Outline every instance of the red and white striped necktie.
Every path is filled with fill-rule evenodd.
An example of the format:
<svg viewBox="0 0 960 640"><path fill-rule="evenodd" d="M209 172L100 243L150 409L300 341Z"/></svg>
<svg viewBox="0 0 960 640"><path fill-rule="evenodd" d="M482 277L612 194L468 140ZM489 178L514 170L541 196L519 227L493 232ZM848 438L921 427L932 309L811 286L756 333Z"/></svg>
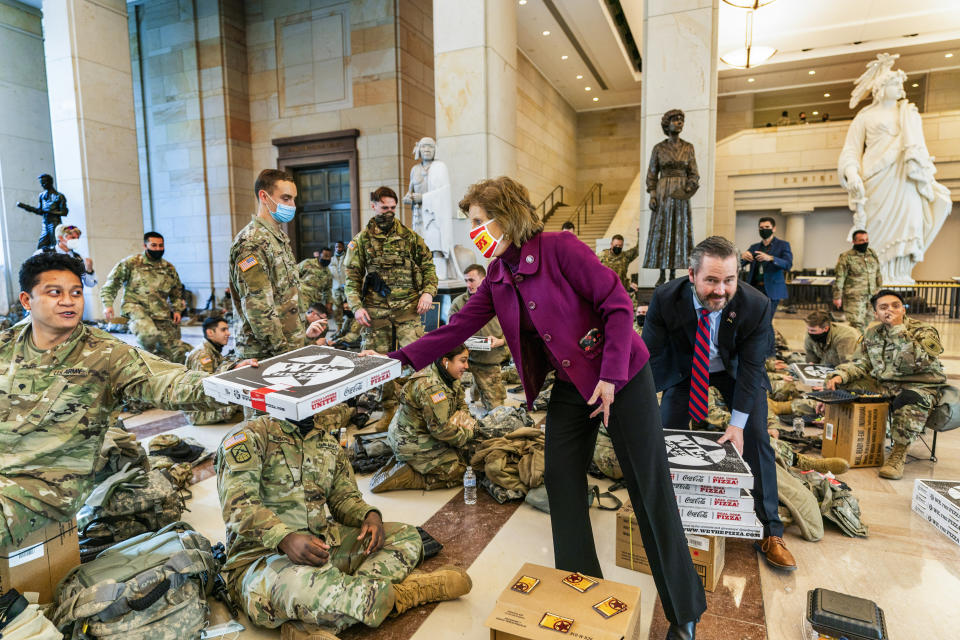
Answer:
<svg viewBox="0 0 960 640"><path fill-rule="evenodd" d="M689 414L692 420L696 423L704 421L708 413L709 366L710 348L710 311L706 308L700 308L699 313L699 319L695 339L691 378L689 402Z"/></svg>

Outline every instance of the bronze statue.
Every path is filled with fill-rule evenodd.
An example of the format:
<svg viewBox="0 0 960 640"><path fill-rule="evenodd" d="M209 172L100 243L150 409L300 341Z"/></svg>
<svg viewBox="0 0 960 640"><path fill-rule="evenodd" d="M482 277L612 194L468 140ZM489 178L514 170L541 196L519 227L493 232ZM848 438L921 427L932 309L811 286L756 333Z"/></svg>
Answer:
<svg viewBox="0 0 960 640"><path fill-rule="evenodd" d="M68 214L66 198L63 194L55 190L52 176L48 174L41 174L38 179L43 190L38 197L40 207L34 207L18 201L17 206L25 210L42 216L42 230L36 249L45 251L53 250L57 243L55 232L56 227L61 223L62 217Z"/></svg>
<svg viewBox="0 0 960 640"><path fill-rule="evenodd" d="M693 238L690 199L699 188L699 177L693 145L679 138L684 124L684 112L678 109L666 111L661 120L661 126L667 139L656 144L653 149L646 178L647 192L651 194L649 205L652 212L643 267L660 270L657 286L666 282L666 270L670 270L670 279L675 278L675 269L686 269L689 255L693 247Z"/></svg>

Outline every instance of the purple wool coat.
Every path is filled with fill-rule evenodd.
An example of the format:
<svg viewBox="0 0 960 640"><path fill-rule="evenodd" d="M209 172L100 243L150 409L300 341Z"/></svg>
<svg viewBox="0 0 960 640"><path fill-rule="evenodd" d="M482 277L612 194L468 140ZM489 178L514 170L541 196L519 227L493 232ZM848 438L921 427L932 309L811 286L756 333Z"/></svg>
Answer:
<svg viewBox="0 0 960 640"><path fill-rule="evenodd" d="M634 314L631 300L614 271L602 265L590 248L573 234L562 232L540 232L521 246L520 264L515 275L501 259L494 259L488 267L487 277L462 309L451 317L449 323L390 355L417 370L423 368L473 335L495 315L499 319L507 344L517 364L529 409L538 394L549 370L557 366L571 380L585 400L589 400L599 380L613 383L618 391L642 369L650 355L640 336L633 330ZM540 345L525 343L521 340L518 290L536 329L551 357L547 357ZM580 345L580 340L595 328L603 332L603 342L588 353Z"/></svg>

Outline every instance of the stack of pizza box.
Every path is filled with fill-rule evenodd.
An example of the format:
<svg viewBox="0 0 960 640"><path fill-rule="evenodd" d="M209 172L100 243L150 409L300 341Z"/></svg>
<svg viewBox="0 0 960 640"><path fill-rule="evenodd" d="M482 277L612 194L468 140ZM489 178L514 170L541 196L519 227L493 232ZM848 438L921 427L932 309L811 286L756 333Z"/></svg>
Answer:
<svg viewBox="0 0 960 640"><path fill-rule="evenodd" d="M691 534L760 539L764 529L754 513L754 500L749 490L753 488L754 478L749 467L731 442L717 443L723 432L664 430L670 472L684 530Z"/></svg>
<svg viewBox="0 0 960 640"><path fill-rule="evenodd" d="M960 481L951 481L927 479L916 479L912 499L912 509L924 518L938 530L955 543L960 545Z"/></svg>

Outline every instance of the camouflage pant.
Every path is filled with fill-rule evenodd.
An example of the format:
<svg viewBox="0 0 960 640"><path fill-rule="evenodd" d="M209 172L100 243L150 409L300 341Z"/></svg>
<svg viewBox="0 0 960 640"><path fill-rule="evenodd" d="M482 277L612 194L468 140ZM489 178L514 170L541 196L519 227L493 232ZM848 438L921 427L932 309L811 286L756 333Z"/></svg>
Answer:
<svg viewBox="0 0 960 640"><path fill-rule="evenodd" d="M436 448L413 455L405 454L395 454L398 460L405 462L416 471L422 475L429 489L453 486L459 485L466 470L466 466L456 448L449 446L445 448Z"/></svg>
<svg viewBox="0 0 960 640"><path fill-rule="evenodd" d="M503 405L506 399L506 390L501 375L500 365L469 362L469 369L473 376L473 400L482 402L485 409L489 411L496 407Z"/></svg>
<svg viewBox="0 0 960 640"><path fill-rule="evenodd" d="M422 542L416 527L400 523L384 523L385 541L383 549L369 556L364 555L366 540L357 540L359 528L340 526L344 545L331 548L329 562L321 567L294 564L285 554L276 554L260 558L245 571L235 586L240 603L252 622L262 627L275 628L290 620L299 620L338 632L358 622L371 627L378 627L393 608L393 595L390 585L404 580L422 559Z"/></svg>
<svg viewBox="0 0 960 640"><path fill-rule="evenodd" d="M791 404L791 412L795 414L811 415L816 413L816 402L812 400L803 397L803 393L797 386L795 381L791 380L785 380L777 375L770 375L770 379L772 390L769 394L770 399L779 402L789 401Z"/></svg>
<svg viewBox="0 0 960 640"><path fill-rule="evenodd" d="M388 353L399 347L405 347L422 336L424 332L424 327L418 316L409 319L409 314L401 314L405 319L398 319L391 317L380 317L392 312L388 310L375 309L370 311L372 319L372 327L363 327L361 334L362 340L362 349L372 349L381 353ZM406 381L403 377L384 384L381 388L381 402L385 410L392 408L398 404L398 392Z"/></svg>
<svg viewBox="0 0 960 640"><path fill-rule="evenodd" d="M339 328L344 315L344 304L346 301L344 289L343 287L333 288L333 316L336 321Z"/></svg>
<svg viewBox="0 0 960 640"><path fill-rule="evenodd" d="M874 313L868 296L853 294L849 295L844 293L842 301L845 317L848 324L856 328L862 335L874 317Z"/></svg>
<svg viewBox="0 0 960 640"><path fill-rule="evenodd" d="M191 345L181 340L180 327L171 320L159 319L154 319L144 315L137 314L129 317L129 326L131 331L136 337L142 348L171 362L179 364L184 364L187 353L192 349Z"/></svg>
<svg viewBox="0 0 960 640"><path fill-rule="evenodd" d="M183 412L192 425L209 425L214 424L239 422L243 417L243 408L236 405L232 405L221 409L207 411L187 412Z"/></svg>
<svg viewBox="0 0 960 640"><path fill-rule="evenodd" d="M939 402L941 393L939 385L916 383L903 383L879 382L871 378L864 378L839 386L844 389L885 393L894 397L890 404L890 434L892 442L909 446L917 436L921 434L930 414Z"/></svg>

